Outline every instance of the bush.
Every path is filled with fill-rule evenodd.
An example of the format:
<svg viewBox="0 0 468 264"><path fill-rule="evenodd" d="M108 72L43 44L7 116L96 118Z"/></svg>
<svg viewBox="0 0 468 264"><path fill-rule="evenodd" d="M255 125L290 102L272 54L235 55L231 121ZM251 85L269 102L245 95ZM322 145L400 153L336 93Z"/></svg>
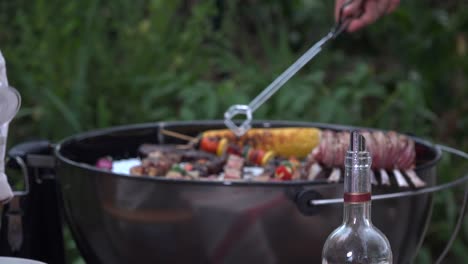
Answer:
<svg viewBox="0 0 468 264"><path fill-rule="evenodd" d="M230 105L249 102L301 54L333 26L333 1L278 0L272 1L180 1L128 1L124 0L106 1L89 0L75 1L40 0L28 1L17 0L0 3L1 47L7 60L10 81L22 94L23 106L12 126L12 141L17 142L35 136L55 140L81 131L122 124L168 120L219 119ZM255 113L254 118L300 120L366 126L396 130L467 149L468 105L464 102L468 95L466 87L468 70L467 39L468 11L461 0L405 2L398 11L359 33L341 36L330 44L306 67ZM425 245L418 257L418 263L430 263L448 237L456 212L454 206L460 198L451 192L436 196L434 218ZM449 259L452 263L466 262L468 227L465 222L462 234L455 243ZM460 173L450 168L447 173L441 174L441 181L447 181Z"/></svg>

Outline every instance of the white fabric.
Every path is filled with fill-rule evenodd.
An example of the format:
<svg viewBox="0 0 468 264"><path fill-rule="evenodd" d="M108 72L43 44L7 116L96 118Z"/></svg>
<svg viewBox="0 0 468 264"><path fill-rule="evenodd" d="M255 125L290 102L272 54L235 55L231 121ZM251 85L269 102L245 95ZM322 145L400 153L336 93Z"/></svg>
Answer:
<svg viewBox="0 0 468 264"><path fill-rule="evenodd" d="M0 125L0 138L3 138L0 141L0 203L7 203L13 196L12 190L5 173L5 164L4 164L6 152L6 145L8 130L9 121ZM6 72L6 67L4 58L0 50L0 89L7 89L8 83ZM11 120L14 115L9 119Z"/></svg>
<svg viewBox="0 0 468 264"><path fill-rule="evenodd" d="M29 259L20 258L12 257L0 257L0 263L9 264L46 264L46 263L35 260Z"/></svg>

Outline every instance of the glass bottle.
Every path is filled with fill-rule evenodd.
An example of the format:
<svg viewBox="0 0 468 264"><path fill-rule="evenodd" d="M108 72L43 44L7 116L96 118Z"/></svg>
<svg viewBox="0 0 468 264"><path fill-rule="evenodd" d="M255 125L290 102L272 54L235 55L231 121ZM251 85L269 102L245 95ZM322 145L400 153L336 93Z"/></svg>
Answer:
<svg viewBox="0 0 468 264"><path fill-rule="evenodd" d="M388 240L385 235L372 224L371 219L371 186L370 177L371 157L365 146L365 138L356 131L351 132L350 147L345 156L344 208L344 217L342 225L337 228L330 234L325 243L322 254L322 264L392 264L392 251Z"/></svg>

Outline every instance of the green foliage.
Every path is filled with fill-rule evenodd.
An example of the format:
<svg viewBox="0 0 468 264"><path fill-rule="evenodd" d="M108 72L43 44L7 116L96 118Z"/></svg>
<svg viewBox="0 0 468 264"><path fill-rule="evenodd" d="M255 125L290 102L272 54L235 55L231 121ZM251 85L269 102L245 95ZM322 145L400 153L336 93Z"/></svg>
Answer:
<svg viewBox="0 0 468 264"><path fill-rule="evenodd" d="M17 142L33 136L57 140L81 131L123 124L169 120L219 119L230 105L249 102L300 55L333 26L333 1L280 0L270 1L199 1L121 0L109 1L87 0L76 1L34 0L3 1L0 5L0 43L8 64L9 82L19 90L23 98L23 105L11 128L13 141ZM468 104L467 74L468 70L467 46L468 10L462 0L445 1L404 1L398 11L356 34L341 36L327 47L306 67L254 114L256 119L284 119L346 124L398 130L467 150ZM417 263L431 263L448 238L454 223L460 198L458 194L448 192L435 196L434 216L424 247L420 252ZM462 263L467 261L468 226L465 222L462 234L453 246L449 260L453 263ZM454 169L449 161L442 164L440 181L447 181L461 174L462 170ZM67 245L71 252L74 245Z"/></svg>

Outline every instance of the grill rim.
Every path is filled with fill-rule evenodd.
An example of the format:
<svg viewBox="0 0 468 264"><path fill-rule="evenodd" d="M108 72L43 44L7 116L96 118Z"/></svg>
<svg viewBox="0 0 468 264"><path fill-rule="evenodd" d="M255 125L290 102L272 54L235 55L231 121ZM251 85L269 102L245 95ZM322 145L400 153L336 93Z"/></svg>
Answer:
<svg viewBox="0 0 468 264"><path fill-rule="evenodd" d="M223 120L195 120L191 121L167 121L121 125L88 131L76 134L65 138L58 142L54 148L54 154L57 158L58 162L61 162L100 174L115 177L123 177L132 180L140 180L168 184L196 185L200 184L204 185L227 186L259 186L278 187L282 188L286 186L315 186L319 185L328 186L343 185L343 179L336 183L330 183L325 179L311 180L300 180L276 182L244 181L195 180L181 179L168 179L164 177L156 177L128 175L110 172L98 168L90 164L75 161L65 156L61 151L69 145L90 138L108 135L115 133L141 129L148 129L152 128L157 129L193 125L225 128ZM361 129L371 131L389 131L387 130L365 127L325 123L297 121L277 120L260 120L252 122L252 128L289 127L315 127L320 129L343 130ZM398 132L412 138L415 142L431 151L434 156L434 158L414 168L416 172L435 166L440 160L442 156L442 151L434 144L427 140L422 139L413 135ZM379 189L379 185L372 188Z"/></svg>

